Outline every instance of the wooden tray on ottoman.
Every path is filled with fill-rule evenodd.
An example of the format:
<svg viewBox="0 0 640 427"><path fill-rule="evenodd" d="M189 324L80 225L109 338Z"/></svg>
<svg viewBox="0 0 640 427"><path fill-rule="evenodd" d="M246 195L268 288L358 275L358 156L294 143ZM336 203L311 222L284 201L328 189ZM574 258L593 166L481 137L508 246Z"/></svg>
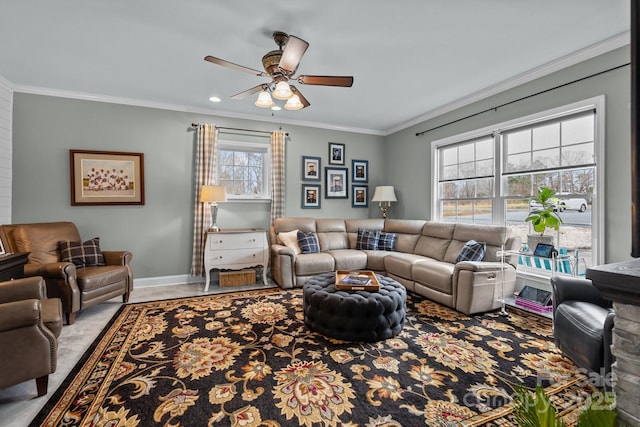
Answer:
<svg viewBox="0 0 640 427"><path fill-rule="evenodd" d="M335 286L337 290L348 290L357 291L364 290L372 292L376 292L380 289L380 285L375 273L371 271L351 270L337 270L336 275ZM366 284L361 284L343 283L344 279L349 276L366 277L371 281Z"/></svg>

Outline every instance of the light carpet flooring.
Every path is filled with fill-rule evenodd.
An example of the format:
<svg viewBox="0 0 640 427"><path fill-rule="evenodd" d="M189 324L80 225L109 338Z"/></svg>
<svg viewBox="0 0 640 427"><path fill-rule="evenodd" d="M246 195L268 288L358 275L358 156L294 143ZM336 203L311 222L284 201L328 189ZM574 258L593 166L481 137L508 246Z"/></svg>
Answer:
<svg viewBox="0 0 640 427"><path fill-rule="evenodd" d="M40 398L36 397L36 388L35 379L4 389L0 389L0 424L4 427L24 427L33 419L64 380L80 358L113 316L122 305L122 298L118 297L82 311L77 315L76 322L72 325L65 325L58 340L58 360L56 372L49 376L48 393ZM130 302L140 302L200 295L204 295L204 283L183 284L135 288L130 297ZM264 288L262 284L221 288L212 284L206 294L214 294L224 292Z"/></svg>

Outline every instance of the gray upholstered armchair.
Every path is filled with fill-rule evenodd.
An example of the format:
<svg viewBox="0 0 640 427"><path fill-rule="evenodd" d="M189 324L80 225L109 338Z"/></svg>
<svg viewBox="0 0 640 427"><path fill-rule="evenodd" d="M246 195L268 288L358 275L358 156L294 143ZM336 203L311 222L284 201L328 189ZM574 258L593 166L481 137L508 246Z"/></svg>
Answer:
<svg viewBox="0 0 640 427"><path fill-rule="evenodd" d="M83 247L80 253L84 254L86 245L82 244L79 232L73 222L48 222L49 223L13 224L0 226L1 237L7 251L16 253L29 252L28 262L24 267L24 276L41 276L46 280L48 296L60 298L68 324L74 323L77 312L91 306L118 296L126 303L133 288L133 276L130 264L133 255L127 251L100 251L105 261L84 266L79 266L76 257L67 262L61 252L61 242L72 242Z"/></svg>
<svg viewBox="0 0 640 427"><path fill-rule="evenodd" d="M56 371L57 355L57 339L62 329L62 308L59 298L47 299L45 281L39 276L0 282L0 367L0 388L5 388L35 378L37 386L37 395L41 396L47 393L48 375Z"/></svg>
<svg viewBox="0 0 640 427"><path fill-rule="evenodd" d="M604 300L596 287L587 279L573 277L557 276L550 279L553 291L553 315L554 339L557 347L580 367L601 374L606 374L610 372L613 361L611 350L613 324L615 315L610 301Z"/></svg>

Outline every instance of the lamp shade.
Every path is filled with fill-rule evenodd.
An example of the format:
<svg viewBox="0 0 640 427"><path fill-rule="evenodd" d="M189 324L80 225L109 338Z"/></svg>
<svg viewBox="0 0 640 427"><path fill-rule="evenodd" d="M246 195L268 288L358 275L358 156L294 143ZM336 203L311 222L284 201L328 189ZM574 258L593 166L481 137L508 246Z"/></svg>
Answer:
<svg viewBox="0 0 640 427"><path fill-rule="evenodd" d="M393 186L376 186L374 194L372 200L374 202L396 202L397 200Z"/></svg>
<svg viewBox="0 0 640 427"><path fill-rule="evenodd" d="M287 100L293 96L293 93L290 88L288 83L285 81L281 81L276 84L274 91L272 92L272 96L277 99L282 100Z"/></svg>
<svg viewBox="0 0 640 427"><path fill-rule="evenodd" d="M262 108L269 108L275 105L275 104L272 99L270 93L267 91L261 91L255 103L256 106Z"/></svg>
<svg viewBox="0 0 640 427"><path fill-rule="evenodd" d="M227 200L226 188L222 185L203 185L201 188L199 200L202 202L213 202L211 203L220 202L226 202Z"/></svg>
<svg viewBox="0 0 640 427"><path fill-rule="evenodd" d="M285 109L290 110L299 110L303 108L304 108L304 104L302 104L298 95L294 95L290 98L289 98L285 105Z"/></svg>

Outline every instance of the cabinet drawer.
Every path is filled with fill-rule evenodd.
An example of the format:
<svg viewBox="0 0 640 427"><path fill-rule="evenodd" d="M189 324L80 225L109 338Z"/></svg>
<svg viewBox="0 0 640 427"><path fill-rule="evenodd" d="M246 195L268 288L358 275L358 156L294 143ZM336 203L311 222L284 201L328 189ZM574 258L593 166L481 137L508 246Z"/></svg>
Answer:
<svg viewBox="0 0 640 427"><path fill-rule="evenodd" d="M208 259L212 267L217 266L230 266L236 264L264 263L264 250L260 248L258 249L246 249L224 250L210 252Z"/></svg>
<svg viewBox="0 0 640 427"><path fill-rule="evenodd" d="M208 242L209 250L211 251L225 249L225 250L230 249L256 248L263 248L265 244L265 237L264 233L247 233L231 234L213 233L209 235Z"/></svg>

